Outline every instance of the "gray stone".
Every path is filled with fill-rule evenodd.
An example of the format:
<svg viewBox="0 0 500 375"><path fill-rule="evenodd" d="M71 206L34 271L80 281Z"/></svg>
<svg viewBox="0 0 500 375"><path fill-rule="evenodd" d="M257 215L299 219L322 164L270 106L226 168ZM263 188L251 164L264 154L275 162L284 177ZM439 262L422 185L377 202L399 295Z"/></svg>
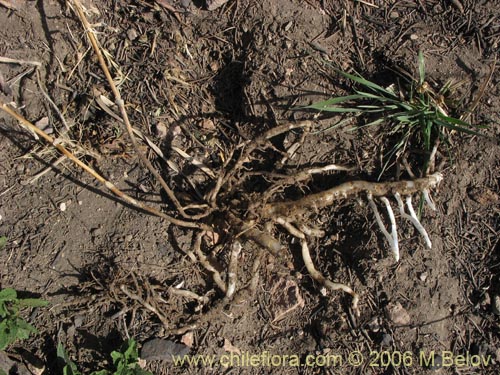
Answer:
<svg viewBox="0 0 500 375"><path fill-rule="evenodd" d="M169 340L159 339L153 339L148 341L142 346L141 353L140 357L144 360L148 361L152 361L156 360L163 361L172 362L174 356L183 356L189 354L190 348L183 344L179 344Z"/></svg>

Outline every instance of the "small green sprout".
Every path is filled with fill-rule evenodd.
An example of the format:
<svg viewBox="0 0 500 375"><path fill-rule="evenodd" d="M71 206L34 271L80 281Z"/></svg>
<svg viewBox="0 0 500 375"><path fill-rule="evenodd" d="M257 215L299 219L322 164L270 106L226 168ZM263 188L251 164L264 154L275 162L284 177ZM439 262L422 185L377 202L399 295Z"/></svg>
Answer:
<svg viewBox="0 0 500 375"><path fill-rule="evenodd" d="M18 340L27 339L31 333L35 334L38 333L37 329L20 317L20 312L23 308L30 307L42 307L47 306L48 302L40 299L27 298L25 299L18 298L16 290L11 288L7 288L0 291L0 350L4 350L8 346Z"/></svg>
<svg viewBox="0 0 500 375"><path fill-rule="evenodd" d="M112 371L104 369L92 372L91 375L152 375L152 373L141 368L138 362L139 359L137 347L137 343L132 338L124 343L119 351L113 351L111 354L114 369ZM75 363L70 359L61 343L59 343L57 349L57 356L64 362L63 375L81 375Z"/></svg>
<svg viewBox="0 0 500 375"><path fill-rule="evenodd" d="M6 246L7 242L7 237L3 236L0 236L0 250L1 250Z"/></svg>

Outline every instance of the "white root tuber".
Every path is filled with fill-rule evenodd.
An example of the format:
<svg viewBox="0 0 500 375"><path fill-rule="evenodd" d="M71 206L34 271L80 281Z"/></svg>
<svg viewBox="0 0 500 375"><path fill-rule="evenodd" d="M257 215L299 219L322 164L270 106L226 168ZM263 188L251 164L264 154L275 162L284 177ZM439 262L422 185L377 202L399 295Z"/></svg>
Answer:
<svg viewBox="0 0 500 375"><path fill-rule="evenodd" d="M428 189L423 189L422 191L425 201L431 210L436 211L436 207L432 200L430 196L429 191Z"/></svg>
<svg viewBox="0 0 500 375"><path fill-rule="evenodd" d="M398 262L400 257L399 250L399 244L398 239L397 228L395 219L393 211L389 201L386 197L380 197L381 201L385 204L391 224L391 234L392 240L391 247L396 262Z"/></svg>
<svg viewBox="0 0 500 375"><path fill-rule="evenodd" d="M228 278L226 294L225 298L228 300L232 298L236 289L238 257L242 250L242 246L240 242L236 240L231 246L231 252L229 262L227 280Z"/></svg>
<svg viewBox="0 0 500 375"><path fill-rule="evenodd" d="M406 219L410 221L420 234L421 234L425 241L427 248L432 249L432 244L427 232L423 226L420 222L413 208L412 203L411 196L406 196L406 204L408 208L409 214L405 212L404 204L399 193L395 193L394 195L398 203L399 208L401 216Z"/></svg>
<svg viewBox="0 0 500 375"><path fill-rule="evenodd" d="M391 235L387 230L382 220L377 207L370 193L367 198L370 206L374 213L377 224L389 243L392 251L395 258L396 262L399 261L399 249L397 237L397 232L395 237L393 236L395 228L395 223L394 216L391 209L392 216L391 223L393 227L392 230L393 234Z"/></svg>

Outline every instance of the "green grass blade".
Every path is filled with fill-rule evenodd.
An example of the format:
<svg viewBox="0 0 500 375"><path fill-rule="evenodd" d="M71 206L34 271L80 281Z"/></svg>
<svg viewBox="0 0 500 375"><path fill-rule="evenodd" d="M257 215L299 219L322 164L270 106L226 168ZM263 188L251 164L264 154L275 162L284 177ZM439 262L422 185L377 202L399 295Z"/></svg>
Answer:
<svg viewBox="0 0 500 375"><path fill-rule="evenodd" d="M5 236L0 236L0 250L1 250L6 246L7 242L7 237Z"/></svg>
<svg viewBox="0 0 500 375"><path fill-rule="evenodd" d="M318 107L323 107L330 106L358 99L364 99L363 95L346 95L348 96L343 96L331 98L326 100L314 103L310 105L296 108L297 109L303 109L307 108L312 109L318 109Z"/></svg>
<svg viewBox="0 0 500 375"><path fill-rule="evenodd" d="M321 112L325 112L344 113L356 113L363 112L363 110L361 109L356 108L336 107L323 107L315 108L313 105L309 108L315 109Z"/></svg>
<svg viewBox="0 0 500 375"><path fill-rule="evenodd" d="M419 77L419 85L421 85L424 83L425 79L425 62L423 54L424 53L420 50L418 54L418 59Z"/></svg>
<svg viewBox="0 0 500 375"><path fill-rule="evenodd" d="M459 119L452 117L450 117L438 112L438 117L445 122L448 122L459 126L468 128L472 127L482 129L484 129L488 127L485 125L474 125Z"/></svg>
<svg viewBox="0 0 500 375"><path fill-rule="evenodd" d="M358 127L358 129L361 128L372 126L378 125L384 122L385 120L384 118L380 118L365 124L364 124Z"/></svg>
<svg viewBox="0 0 500 375"><path fill-rule="evenodd" d="M452 123L436 119L434 122L438 125L449 129L468 134L473 135L480 136L484 136L484 135L478 132L462 126L458 126L453 124Z"/></svg>
<svg viewBox="0 0 500 375"><path fill-rule="evenodd" d="M353 75L342 71L337 69L336 70L337 72L343 76L368 88L369 88L374 91L380 93L382 93L392 98L396 98L396 95L392 92L391 91L384 88L379 85L365 79L360 76Z"/></svg>

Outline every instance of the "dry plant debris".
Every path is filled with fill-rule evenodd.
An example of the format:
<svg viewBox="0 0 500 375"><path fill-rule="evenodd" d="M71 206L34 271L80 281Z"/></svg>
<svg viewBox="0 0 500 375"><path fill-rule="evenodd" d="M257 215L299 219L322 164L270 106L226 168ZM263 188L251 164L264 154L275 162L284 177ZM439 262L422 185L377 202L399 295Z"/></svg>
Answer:
<svg viewBox="0 0 500 375"><path fill-rule="evenodd" d="M309 247L309 237L322 237L325 233L314 225L314 216L322 209L347 199L366 199L373 212L375 221L388 241L396 262L400 258L396 219L388 198L394 197L398 205L401 217L410 221L422 236L427 246L431 248L431 242L412 205L412 195L423 194L428 207L435 208L429 196L431 190L437 188L443 177L439 172L408 181L381 182L353 181L291 201L282 201L276 197L283 188L307 179L313 175L337 170L350 171L352 167L339 165L308 167L293 175L273 176L274 181L264 192L236 199L237 193L245 193L241 186L247 177L260 172L251 170L252 162L256 160L255 151L273 150L271 139L294 130L299 130L306 136L313 126L312 121L303 121L281 124L266 131L258 137L238 144L228 154L219 170L212 170L182 150L176 150L180 155L204 172L212 182L203 193L201 186L195 186L197 191L201 191L201 197L195 198L191 204L184 206L143 152L137 137L138 131L132 127L127 114L127 109L108 67L109 61L102 49L79 1L74 0L70 3L81 21L113 94L121 119L137 155L167 194L174 208L168 215L161 209L142 203L121 191L111 182L78 158L72 150L76 147L62 137L52 137L17 113L9 104L0 102L0 108L18 121L23 126L53 146L62 154L96 179L117 196L130 205L164 219L171 224L196 230L193 250L186 251L192 261L201 265L212 277L215 284L225 297L214 306L207 314L179 329L172 329L170 321L157 307L151 296L144 298L137 287L133 292L125 283L118 288L127 298L156 315L170 334L181 334L197 328L225 305L237 301L245 300L245 296L254 294L258 283L262 252L253 257L252 280L246 285L240 287L238 279L239 260L243 245L238 241L239 237L251 240L275 256L279 256L285 247L273 234L275 225L280 226L300 241L303 261L309 273L316 282L330 291L342 290L352 296L352 310L359 315L359 296L351 287L331 280L318 271L312 259ZM204 242L207 233L218 233L218 237L225 237L229 248L226 276L212 264L205 251L208 244ZM376 199L386 207L391 230L387 230L377 207ZM174 294L196 299L206 305L206 298L193 292L177 290ZM147 146L154 148L152 142L143 139Z"/></svg>

